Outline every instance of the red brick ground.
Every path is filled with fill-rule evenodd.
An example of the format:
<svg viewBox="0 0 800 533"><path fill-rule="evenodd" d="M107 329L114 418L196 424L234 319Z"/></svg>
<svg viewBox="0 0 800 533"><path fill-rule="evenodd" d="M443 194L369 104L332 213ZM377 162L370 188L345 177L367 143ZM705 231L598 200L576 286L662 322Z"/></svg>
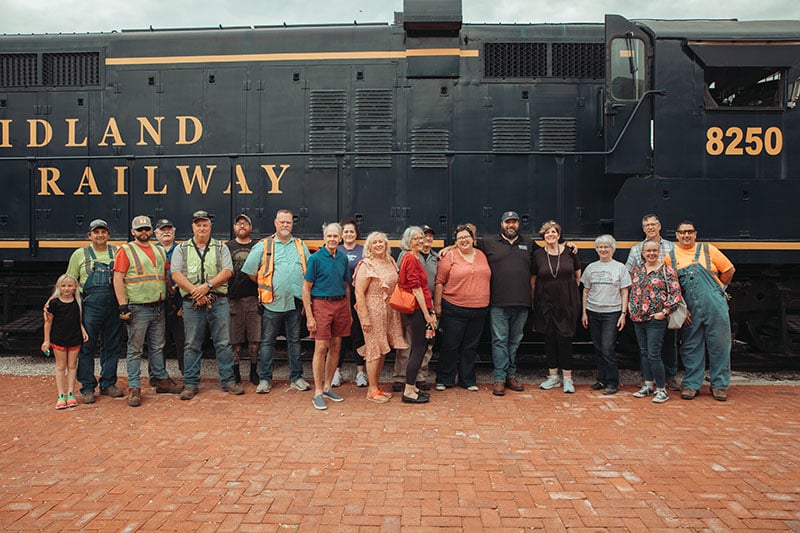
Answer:
<svg viewBox="0 0 800 533"><path fill-rule="evenodd" d="M346 401L320 413L311 407L311 393L291 390L279 381L269 395L256 395L248 382L246 396L234 397L220 391L215 381L203 380L199 396L188 402L145 389L142 407L132 409L122 400L99 397L97 403L65 411L54 411L55 389L53 377L0 376L0 531L143 531L166 530L201 531L418 531L440 529L518 531L527 528L585 531L708 530L800 530L800 386L733 386L728 403L715 402L706 391L691 403L674 397L661 407L630 396L635 387L609 398L580 385L575 395L535 389L494 398L485 383L478 394L456 389L433 393L430 405L403 405L397 396L385 405L372 404L349 382L339 389Z"/></svg>

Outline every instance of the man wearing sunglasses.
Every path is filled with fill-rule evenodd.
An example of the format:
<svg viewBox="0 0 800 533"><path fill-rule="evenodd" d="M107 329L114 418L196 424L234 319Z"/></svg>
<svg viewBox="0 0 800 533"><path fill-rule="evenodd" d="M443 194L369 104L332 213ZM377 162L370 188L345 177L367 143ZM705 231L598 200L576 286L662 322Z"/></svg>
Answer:
<svg viewBox="0 0 800 533"><path fill-rule="evenodd" d="M141 215L132 219L131 230L134 240L120 247L114 260L114 289L119 307L119 316L127 325L128 336L127 357L127 367L129 388L128 405L134 407L141 405L140 371L144 342L148 343L149 373L156 378L156 392L178 394L182 388L170 378L166 370L163 352L165 341L165 315L163 302L167 297L167 270L169 266L164 249L151 242L152 224L149 217Z"/></svg>

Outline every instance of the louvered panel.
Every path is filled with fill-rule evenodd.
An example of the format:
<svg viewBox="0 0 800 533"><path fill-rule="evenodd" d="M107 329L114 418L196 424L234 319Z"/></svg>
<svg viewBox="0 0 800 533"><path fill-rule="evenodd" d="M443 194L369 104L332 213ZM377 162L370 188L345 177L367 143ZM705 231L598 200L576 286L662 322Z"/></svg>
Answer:
<svg viewBox="0 0 800 533"><path fill-rule="evenodd" d="M99 52L77 52L75 53L46 53L42 55L42 84L49 87L78 86L94 86L100 84Z"/></svg>
<svg viewBox="0 0 800 533"><path fill-rule="evenodd" d="M345 91L311 91L309 97L309 124L311 129L336 128L345 128L346 124L346 116L347 96Z"/></svg>
<svg viewBox="0 0 800 533"><path fill-rule="evenodd" d="M485 77L496 78L530 78L545 77L547 73L547 43L487 43L484 49L485 67Z"/></svg>
<svg viewBox="0 0 800 533"><path fill-rule="evenodd" d="M577 143L577 135L576 122L575 118L569 117L543 117L539 119L539 150L544 151L575 151Z"/></svg>
<svg viewBox="0 0 800 533"><path fill-rule="evenodd" d="M449 149L449 140L450 134L448 130L413 130L411 135L412 145L412 152L424 151L437 152L442 152L441 155L437 154L412 154L412 168L447 168L447 164L445 152Z"/></svg>
<svg viewBox="0 0 800 533"><path fill-rule="evenodd" d="M392 146L392 137L391 130L366 130L355 132L355 150L358 152L381 152L384 154L357 154L355 157L355 167L360 168L370 167L377 168L390 168L392 165L392 158L390 154Z"/></svg>
<svg viewBox="0 0 800 533"><path fill-rule="evenodd" d="M498 151L529 151L531 144L531 122L529 118L525 117L521 118L494 118L492 125L492 140L493 150Z"/></svg>
<svg viewBox="0 0 800 533"><path fill-rule="evenodd" d="M391 128L393 120L393 113L392 90L357 90L355 97L355 121L357 129L372 127L386 127Z"/></svg>
<svg viewBox="0 0 800 533"><path fill-rule="evenodd" d="M26 87L39 85L38 80L38 58L37 54L0 54L0 87Z"/></svg>
<svg viewBox="0 0 800 533"><path fill-rule="evenodd" d="M323 152L327 153L336 152L343 152L346 148L346 136L344 131L311 131L309 134L309 150L312 154L316 152ZM334 156L312 156L309 159L309 168L336 168L336 160Z"/></svg>

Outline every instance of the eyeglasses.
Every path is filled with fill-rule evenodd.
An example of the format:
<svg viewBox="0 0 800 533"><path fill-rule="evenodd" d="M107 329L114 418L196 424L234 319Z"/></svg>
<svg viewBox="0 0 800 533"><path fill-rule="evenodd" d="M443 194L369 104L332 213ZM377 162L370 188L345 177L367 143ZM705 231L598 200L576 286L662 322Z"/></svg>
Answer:
<svg viewBox="0 0 800 533"><path fill-rule="evenodd" d="M245 221L242 221L240 222L235 223L235 226L247 226L251 224Z"/></svg>
<svg viewBox="0 0 800 533"><path fill-rule="evenodd" d="M643 224L643 227L655 227L659 225L659 223L655 222L649 222L651 223L647 223Z"/></svg>
<svg viewBox="0 0 800 533"><path fill-rule="evenodd" d="M411 239L413 241L419 241L424 240L424 236L416 236Z"/></svg>
<svg viewBox="0 0 800 533"><path fill-rule="evenodd" d="M134 231L139 232L147 232L152 231L152 228L148 227L144 227L140 228L136 228Z"/></svg>
<svg viewBox="0 0 800 533"><path fill-rule="evenodd" d="M692 229L690 230L678 230L677 229L676 234L692 234L696 233L696 230Z"/></svg>

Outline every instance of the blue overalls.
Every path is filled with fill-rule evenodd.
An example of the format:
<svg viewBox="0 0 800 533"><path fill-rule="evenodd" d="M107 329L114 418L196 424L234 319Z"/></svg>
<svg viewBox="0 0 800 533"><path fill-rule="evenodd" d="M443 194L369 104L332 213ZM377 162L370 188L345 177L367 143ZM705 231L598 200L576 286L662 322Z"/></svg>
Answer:
<svg viewBox="0 0 800 533"><path fill-rule="evenodd" d="M683 269L676 269L683 296L691 315L691 324L681 327L682 343L680 347L680 353L685 370L683 381L684 388L698 390L702 387L705 364L704 355L708 354L711 387L715 389L728 389L730 380L730 357L732 342L730 318L726 295L710 271L710 259L707 245L697 244L693 263ZM705 248L706 269L699 263L700 251ZM677 261L673 250L670 255L673 266L677 266Z"/></svg>
<svg viewBox="0 0 800 533"><path fill-rule="evenodd" d="M108 264L98 261L92 246L84 248L86 270L88 276L82 288L82 309L83 321L89 340L83 344L79 353L77 372L77 378L81 385L81 393L92 393L99 382L95 378L95 369L94 356L97 349L98 341L102 340L102 347L100 357L100 389L103 390L117 383L117 368L120 351L121 333L117 304L113 289L113 259ZM115 249L109 244L109 254L113 257Z"/></svg>

